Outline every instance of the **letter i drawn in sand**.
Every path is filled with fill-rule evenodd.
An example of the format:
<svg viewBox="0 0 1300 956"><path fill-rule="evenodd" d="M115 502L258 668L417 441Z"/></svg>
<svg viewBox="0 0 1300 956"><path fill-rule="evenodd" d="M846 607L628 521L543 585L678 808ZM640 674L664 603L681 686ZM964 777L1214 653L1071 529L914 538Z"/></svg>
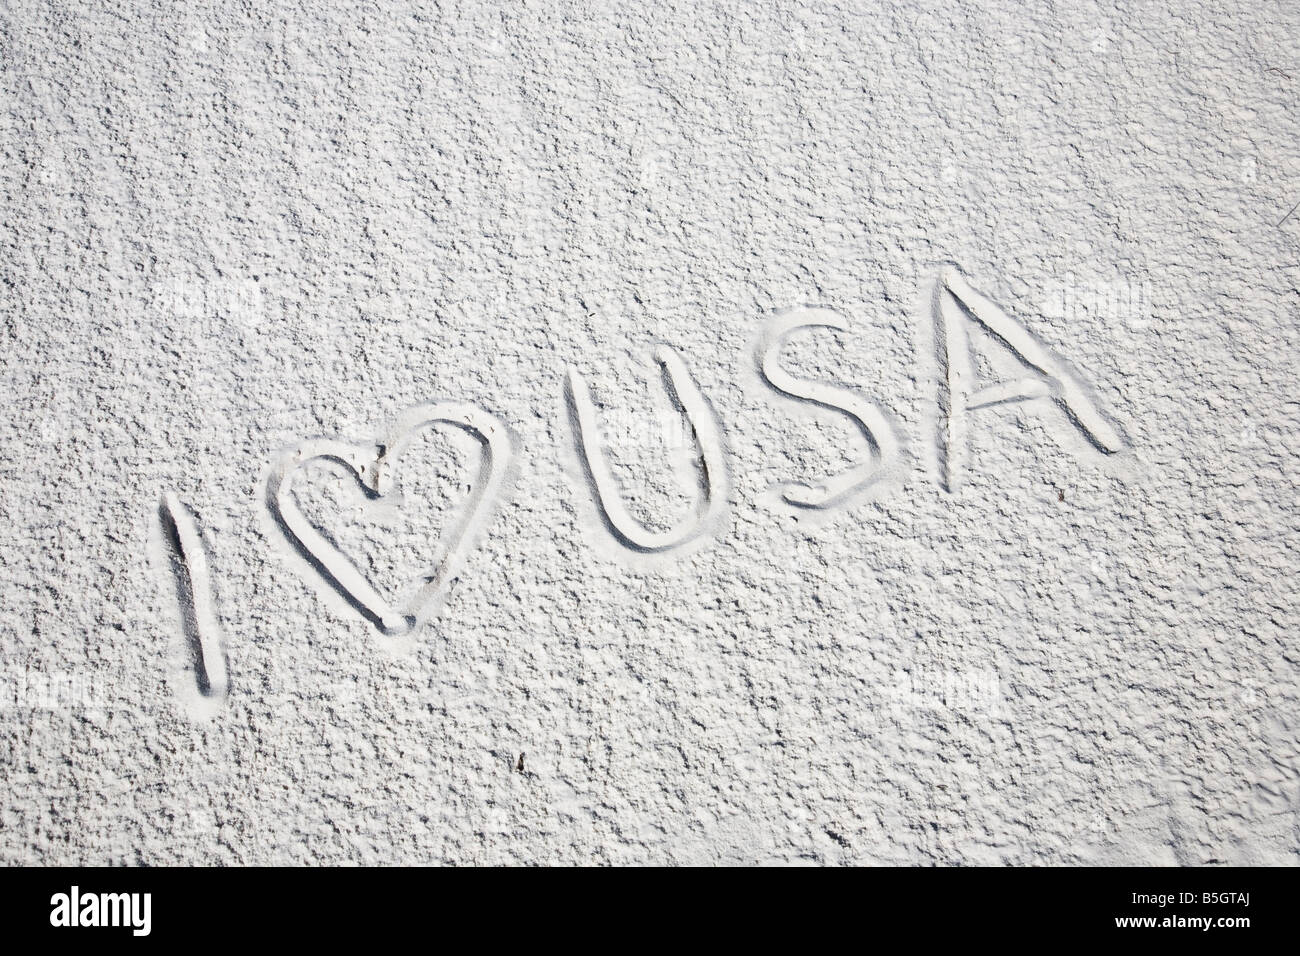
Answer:
<svg viewBox="0 0 1300 956"><path fill-rule="evenodd" d="M220 628L213 599L213 592L208 556L194 515L173 492L166 492L158 511L165 562L175 584L181 626L194 674L200 710L211 712L225 700L228 692L228 677Z"/></svg>

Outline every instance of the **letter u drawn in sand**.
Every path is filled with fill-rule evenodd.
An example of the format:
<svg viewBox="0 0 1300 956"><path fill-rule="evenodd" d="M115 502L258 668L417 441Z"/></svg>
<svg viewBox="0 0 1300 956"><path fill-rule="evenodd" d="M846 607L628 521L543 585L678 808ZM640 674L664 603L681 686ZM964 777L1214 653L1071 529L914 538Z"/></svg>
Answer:
<svg viewBox="0 0 1300 956"><path fill-rule="evenodd" d="M598 444L598 426L594 404L586 382L575 368L568 369L564 400L578 453L579 464L604 530L626 551L647 556L673 553L717 526L726 513L729 482L722 427L681 357L666 344L655 350L654 359L663 371L671 399L686 418L697 443L703 478L695 511L666 531L652 531L633 518L624 505L619 486Z"/></svg>

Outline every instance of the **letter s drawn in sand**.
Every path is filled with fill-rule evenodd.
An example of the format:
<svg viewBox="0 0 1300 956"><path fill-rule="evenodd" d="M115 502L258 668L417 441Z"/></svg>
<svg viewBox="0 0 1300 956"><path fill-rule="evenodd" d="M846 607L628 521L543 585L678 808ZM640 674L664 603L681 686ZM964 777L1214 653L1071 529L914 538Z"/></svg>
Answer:
<svg viewBox="0 0 1300 956"><path fill-rule="evenodd" d="M797 378L786 372L779 362L780 354L790 335L803 328L826 328L849 332L848 323L830 308L800 307L777 314L762 331L752 353L752 360L763 383L785 398L849 416L867 448L867 460L813 485L799 482L789 482L770 487L764 497L770 506L793 515L836 511L867 497L876 498L901 477L905 451L896 426L882 407L848 388Z"/></svg>

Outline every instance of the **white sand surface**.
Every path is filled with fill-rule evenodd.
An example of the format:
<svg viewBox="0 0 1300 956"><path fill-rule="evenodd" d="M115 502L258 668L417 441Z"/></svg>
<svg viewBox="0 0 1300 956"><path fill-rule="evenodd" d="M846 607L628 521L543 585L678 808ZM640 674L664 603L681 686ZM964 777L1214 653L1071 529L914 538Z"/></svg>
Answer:
<svg viewBox="0 0 1300 956"><path fill-rule="evenodd" d="M0 395L0 722L0 863L1300 863L1297 460L1300 242L1300 7L1291 2L643 2L150 4L8 0L0 7Z"/></svg>

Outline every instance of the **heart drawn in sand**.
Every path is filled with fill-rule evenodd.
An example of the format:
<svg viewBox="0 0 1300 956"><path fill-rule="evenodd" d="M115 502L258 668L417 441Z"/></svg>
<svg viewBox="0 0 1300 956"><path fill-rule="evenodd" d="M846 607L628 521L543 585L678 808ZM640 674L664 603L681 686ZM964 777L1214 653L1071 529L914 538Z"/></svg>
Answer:
<svg viewBox="0 0 1300 956"><path fill-rule="evenodd" d="M482 529L507 485L515 446L506 424L477 406L461 403L421 404L402 413L382 445L358 445L327 438L311 438L287 450L272 467L265 484L265 506L272 526L315 576L388 637L411 635L437 615L478 531ZM413 596L397 607L384 598L360 569L304 516L289 491L291 476L310 462L323 460L342 464L353 473L365 496L377 502L395 494L395 473L402 454L421 430L446 425L469 434L480 444L479 471L470 483L471 493L441 540L440 557Z"/></svg>

